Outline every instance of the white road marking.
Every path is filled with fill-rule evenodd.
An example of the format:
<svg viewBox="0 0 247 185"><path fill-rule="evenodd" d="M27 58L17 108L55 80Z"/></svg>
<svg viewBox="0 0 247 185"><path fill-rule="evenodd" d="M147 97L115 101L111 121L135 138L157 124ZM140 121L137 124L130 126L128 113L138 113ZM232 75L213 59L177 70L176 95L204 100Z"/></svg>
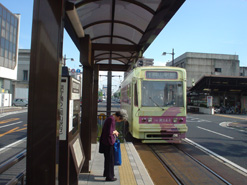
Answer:
<svg viewBox="0 0 247 185"><path fill-rule="evenodd" d="M2 126L0 128L2 128L14 125L22 123L24 121L21 121L14 123Z"/></svg>
<svg viewBox="0 0 247 185"><path fill-rule="evenodd" d="M224 161L222 162L230 167L234 167L233 169L237 170L239 172L245 176L247 176L247 169L246 169L242 167L219 155L210 150L187 138L185 138L184 141L192 145L193 145L203 151L207 153L220 160L220 161Z"/></svg>
<svg viewBox="0 0 247 185"><path fill-rule="evenodd" d="M209 132L219 135L225 137L232 139L234 139L234 138L220 133L214 131L204 128L197 126L197 128L208 131Z"/></svg>
<svg viewBox="0 0 247 185"><path fill-rule="evenodd" d="M27 137L24 138L15 142L4 147L0 149L0 153L5 150L14 146L15 145L16 145L24 141L24 139L25 141Z"/></svg>
<svg viewBox="0 0 247 185"><path fill-rule="evenodd" d="M10 115L14 114L18 114L22 113L27 112L27 109L23 110L11 112L3 113L0 113L0 118Z"/></svg>
<svg viewBox="0 0 247 185"><path fill-rule="evenodd" d="M187 122L211 122L211 121L198 118L187 116Z"/></svg>
<svg viewBox="0 0 247 185"><path fill-rule="evenodd" d="M229 126L230 123L233 123L231 122L221 122L219 125L223 127L228 129L232 129L236 131L241 132L247 133L247 131L245 130L243 130Z"/></svg>

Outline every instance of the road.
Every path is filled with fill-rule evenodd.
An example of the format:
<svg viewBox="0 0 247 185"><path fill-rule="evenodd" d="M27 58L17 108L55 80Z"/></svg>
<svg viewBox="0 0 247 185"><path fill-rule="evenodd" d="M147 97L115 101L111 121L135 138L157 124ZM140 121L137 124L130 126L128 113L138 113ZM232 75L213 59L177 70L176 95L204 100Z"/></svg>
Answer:
<svg viewBox="0 0 247 185"><path fill-rule="evenodd" d="M186 135L187 139L194 142L199 145L216 154L223 158L224 158L241 167L245 170L247 169L247 130L243 130L232 128L226 127L228 122L247 124L247 121L245 117L237 118L227 117L220 115L191 114L188 114L187 119L187 124L189 129ZM23 112L16 114L11 114L4 117L0 115L0 163L10 157L19 152L26 147L26 142L24 138L26 138L27 124L27 112ZM98 111L106 111L106 102L102 102L98 104ZM112 111L114 112L120 108L120 104L112 101ZM19 141L22 141L14 145L12 144Z"/></svg>
<svg viewBox="0 0 247 185"><path fill-rule="evenodd" d="M227 122L247 124L247 118L242 117L236 118L225 117L221 115L215 114L217 115L193 114L188 114L187 119L187 124L189 129L186 137L191 140L221 156L246 169L247 169L247 130L242 130L225 126Z"/></svg>
<svg viewBox="0 0 247 185"><path fill-rule="evenodd" d="M19 140L25 137L26 137L27 125L27 112L23 112L21 113L8 115L0 118L0 148L2 148Z"/></svg>

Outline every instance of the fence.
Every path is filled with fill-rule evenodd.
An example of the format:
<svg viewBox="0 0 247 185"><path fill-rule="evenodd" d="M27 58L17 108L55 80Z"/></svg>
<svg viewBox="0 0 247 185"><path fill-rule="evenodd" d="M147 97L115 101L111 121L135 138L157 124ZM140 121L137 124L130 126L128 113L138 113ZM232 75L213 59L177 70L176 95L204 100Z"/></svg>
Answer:
<svg viewBox="0 0 247 185"><path fill-rule="evenodd" d="M0 164L0 174L2 174L3 173L16 164L26 157L26 150L23 150L23 151L7 160L4 162ZM21 185L24 185L26 170L25 168L22 172L8 182L7 185L14 185L18 183L19 182L21 182Z"/></svg>

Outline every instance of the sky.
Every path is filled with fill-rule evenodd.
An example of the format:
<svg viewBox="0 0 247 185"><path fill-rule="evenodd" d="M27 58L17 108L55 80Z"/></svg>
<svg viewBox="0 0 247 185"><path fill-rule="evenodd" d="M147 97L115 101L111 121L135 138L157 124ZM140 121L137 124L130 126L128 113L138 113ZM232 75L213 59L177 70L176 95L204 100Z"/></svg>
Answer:
<svg viewBox="0 0 247 185"><path fill-rule="evenodd" d="M164 56L163 52L171 53L173 48L175 54L174 59L187 52L193 52L210 53L223 54L238 55L239 57L241 67L247 67L247 0L186 0L184 3L154 41L144 53L144 57L154 59L154 65L159 66L164 66L167 62L172 60L172 55L168 54ZM20 26L19 49L30 49L31 43L32 18L33 4L33 0L1 0L0 2L13 13L18 13L21 15ZM79 64L79 52L65 31L64 34L64 41L63 54L68 58L73 58L74 61L67 60L66 65L73 69L80 69ZM112 77L113 91L116 90L123 78ZM102 88L102 86L107 84L107 80L105 76L100 76L99 81L99 87ZM113 75L121 75L124 73L113 72ZM106 72L100 72L100 75L106 75Z"/></svg>

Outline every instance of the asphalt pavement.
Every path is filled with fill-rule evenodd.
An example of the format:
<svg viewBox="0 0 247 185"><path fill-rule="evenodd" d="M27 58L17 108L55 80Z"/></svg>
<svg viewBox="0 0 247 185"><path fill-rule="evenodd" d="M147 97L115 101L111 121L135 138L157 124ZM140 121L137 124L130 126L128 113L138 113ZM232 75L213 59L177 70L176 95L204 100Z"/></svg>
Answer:
<svg viewBox="0 0 247 185"><path fill-rule="evenodd" d="M229 122L226 126L235 128L245 130L247 130L247 115L239 114L215 114L215 116L220 116L224 117L235 118L240 121L234 122ZM0 107L0 115L6 113L14 112L19 111L27 110L27 107L20 107L12 106L10 107Z"/></svg>

